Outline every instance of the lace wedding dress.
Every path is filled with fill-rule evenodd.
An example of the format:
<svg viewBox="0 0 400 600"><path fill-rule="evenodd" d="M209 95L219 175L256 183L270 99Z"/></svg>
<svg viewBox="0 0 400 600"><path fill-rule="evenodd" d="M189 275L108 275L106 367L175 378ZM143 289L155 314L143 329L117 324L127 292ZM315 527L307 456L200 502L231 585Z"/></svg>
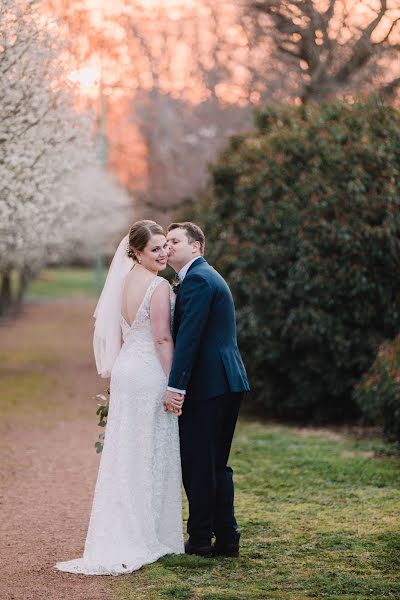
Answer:
<svg viewBox="0 0 400 600"><path fill-rule="evenodd" d="M181 480L178 425L177 416L164 412L162 402L167 383L167 379L162 368L153 343L150 319L150 303L153 292L158 285L168 285L164 279L157 276L150 284L131 327L121 316L123 345L111 372L109 412L105 438L83 558L57 563L56 568L62 571L92 575L115 575L132 572L166 554L184 552L181 505Z"/></svg>

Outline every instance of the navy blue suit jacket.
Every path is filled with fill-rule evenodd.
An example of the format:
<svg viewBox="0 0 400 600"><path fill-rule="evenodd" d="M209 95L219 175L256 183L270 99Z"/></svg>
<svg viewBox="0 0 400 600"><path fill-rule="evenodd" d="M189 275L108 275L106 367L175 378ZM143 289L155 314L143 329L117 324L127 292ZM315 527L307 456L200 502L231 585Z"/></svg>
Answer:
<svg viewBox="0 0 400 600"><path fill-rule="evenodd" d="M186 389L186 401L196 401L221 395L230 392L242 392L250 390L246 373L237 344L234 302L229 288L223 277L200 256L190 267L178 291L175 308L173 335L175 346L174 357L168 384L171 388Z"/></svg>

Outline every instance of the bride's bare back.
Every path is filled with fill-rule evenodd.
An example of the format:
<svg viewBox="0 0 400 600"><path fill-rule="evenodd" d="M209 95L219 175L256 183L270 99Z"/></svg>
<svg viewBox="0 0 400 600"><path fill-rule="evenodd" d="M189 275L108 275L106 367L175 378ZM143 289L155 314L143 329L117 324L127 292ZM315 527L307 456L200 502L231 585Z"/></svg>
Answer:
<svg viewBox="0 0 400 600"><path fill-rule="evenodd" d="M138 311L142 303L149 285L155 276L154 274L135 265L126 277L122 295L121 309L121 313L126 322L131 326L135 320Z"/></svg>
<svg viewBox="0 0 400 600"><path fill-rule="evenodd" d="M151 328L154 344L164 372L168 377L171 366L173 354L173 344L171 334L171 290L167 281L161 279L162 285L157 286L152 295L150 305L150 318ZM153 281L157 278L155 274L136 264L126 277L122 295L121 310L121 314L127 325L132 327L145 298L147 292Z"/></svg>

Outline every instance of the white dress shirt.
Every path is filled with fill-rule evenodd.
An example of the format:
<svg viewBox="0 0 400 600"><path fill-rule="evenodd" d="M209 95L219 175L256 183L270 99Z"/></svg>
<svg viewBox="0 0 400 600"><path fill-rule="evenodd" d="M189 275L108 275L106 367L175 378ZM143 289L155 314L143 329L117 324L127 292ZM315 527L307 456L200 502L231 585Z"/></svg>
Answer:
<svg viewBox="0 0 400 600"><path fill-rule="evenodd" d="M178 273L177 275L181 283L183 281L190 267L197 259L201 257L202 256L197 256L184 265Z"/></svg>
<svg viewBox="0 0 400 600"><path fill-rule="evenodd" d="M184 279L190 267L197 259L201 257L202 256L197 256L184 265L178 273L177 275L181 284ZM166 390L170 391L185 395L187 390L183 390L175 388L168 386Z"/></svg>

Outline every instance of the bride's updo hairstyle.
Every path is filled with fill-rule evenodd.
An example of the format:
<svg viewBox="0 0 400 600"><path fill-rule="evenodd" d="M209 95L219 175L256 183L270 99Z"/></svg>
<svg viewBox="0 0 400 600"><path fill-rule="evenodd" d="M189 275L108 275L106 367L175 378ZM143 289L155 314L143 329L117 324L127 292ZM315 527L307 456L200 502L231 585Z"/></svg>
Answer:
<svg viewBox="0 0 400 600"><path fill-rule="evenodd" d="M151 237L155 235L165 235L165 232L161 226L152 220L141 220L134 223L129 230L129 237L128 256L137 262L136 251L143 251Z"/></svg>

